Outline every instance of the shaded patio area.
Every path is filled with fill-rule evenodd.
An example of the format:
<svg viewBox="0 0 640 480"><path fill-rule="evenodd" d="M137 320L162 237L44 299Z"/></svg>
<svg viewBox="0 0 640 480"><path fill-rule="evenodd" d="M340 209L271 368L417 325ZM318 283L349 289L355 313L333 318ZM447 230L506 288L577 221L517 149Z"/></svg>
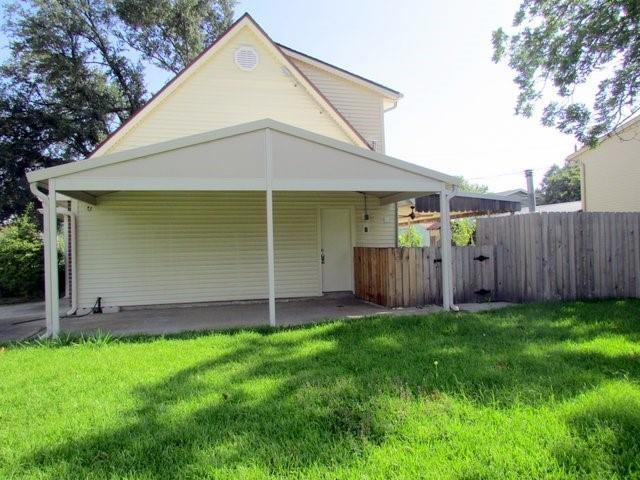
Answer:
<svg viewBox="0 0 640 480"><path fill-rule="evenodd" d="M171 334L189 331L199 331L268 326L268 302L210 304L125 309L119 312L66 317L61 318L61 328L63 332L75 334L88 334L103 330L119 336L142 334L147 335ZM276 303L278 314L278 326L289 326L302 325L337 319L352 319L384 314L399 315L426 314L442 311L440 306L398 309L388 308L362 301L349 294L332 294L323 297L280 301ZM45 331L44 302L0 307L0 341L18 341L37 336ZM508 305L504 303L462 304L462 310L477 311L498 308Z"/></svg>

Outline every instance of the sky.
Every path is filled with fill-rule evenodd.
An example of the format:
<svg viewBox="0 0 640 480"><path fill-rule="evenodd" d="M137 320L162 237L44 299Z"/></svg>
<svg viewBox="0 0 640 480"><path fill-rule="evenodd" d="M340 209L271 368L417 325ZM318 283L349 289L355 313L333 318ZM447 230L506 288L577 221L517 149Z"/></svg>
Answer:
<svg viewBox="0 0 640 480"><path fill-rule="evenodd" d="M499 26L509 27L520 0L462 0L455 2L431 0L238 0L236 18L248 11L274 40L402 92L404 96L396 108L385 115L386 154L452 175L461 175L472 182L488 185L493 192L526 187L524 169L533 169L536 185L550 165L561 164L574 149L575 139L540 124L539 115L527 119L513 115L518 90L512 80L514 74L505 63L497 65L492 62L491 32ZM156 91L170 77L158 69L148 71L150 91ZM7 55L6 40L0 33L0 57Z"/></svg>
<svg viewBox="0 0 640 480"><path fill-rule="evenodd" d="M516 0L462 0L458 2L397 0L325 0L312 2L305 0L240 0L236 8L236 17L248 11L274 40L404 93L397 108L385 114L386 154L450 174L461 175L474 182L488 185L493 192L526 187L524 169L533 169L536 184L552 164L561 164L574 149L575 139L540 124L539 115L527 119L513 115L518 90L512 80L514 75L505 63L497 65L492 62L491 32L500 26L509 27L520 2Z"/></svg>

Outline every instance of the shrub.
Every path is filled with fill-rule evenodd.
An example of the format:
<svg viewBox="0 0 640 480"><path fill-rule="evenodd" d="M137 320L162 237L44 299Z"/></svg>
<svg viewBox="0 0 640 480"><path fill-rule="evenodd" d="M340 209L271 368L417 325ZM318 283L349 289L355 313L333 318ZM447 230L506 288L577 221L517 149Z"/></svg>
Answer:
<svg viewBox="0 0 640 480"><path fill-rule="evenodd" d="M476 228L476 224L474 220L468 219L460 219L451 221L452 239L454 245L459 246L466 246L472 244L473 237Z"/></svg>
<svg viewBox="0 0 640 480"><path fill-rule="evenodd" d="M29 207L21 216L16 218L9 224L0 229L0 292L3 296L32 297L41 295L44 287L44 251L42 239L36 222L33 207Z"/></svg>
<svg viewBox="0 0 640 480"><path fill-rule="evenodd" d="M401 247L422 247L422 238L416 229L413 225L409 225L404 231L399 234L398 241L398 245Z"/></svg>

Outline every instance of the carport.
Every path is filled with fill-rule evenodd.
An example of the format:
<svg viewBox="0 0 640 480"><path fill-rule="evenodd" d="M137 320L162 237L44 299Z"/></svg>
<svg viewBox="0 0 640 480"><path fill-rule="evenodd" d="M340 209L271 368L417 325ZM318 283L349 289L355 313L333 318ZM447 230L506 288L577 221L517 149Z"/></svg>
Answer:
<svg viewBox="0 0 640 480"><path fill-rule="evenodd" d="M277 325L276 298L320 296L325 292L344 288L327 285L320 231L329 231L323 226L318 228L318 240L301 246L290 240L306 230L286 230L297 222L319 222L324 205L342 202L340 208L351 216L344 225L334 229L347 240L350 248L383 241L383 233L395 228L395 219L387 218L385 206L394 206L397 201L431 193L440 194L442 219L448 218L449 199L458 182L456 178L381 154L267 119L28 173L32 190L44 205L46 254L46 313L48 334L56 336L60 329L58 277L52 274L58 263L56 241L58 231L56 219L58 194L65 194L81 206L77 227L80 243L75 239L78 257L77 298L71 298L77 307L89 308L95 295L105 300L105 307L129 307L159 303L189 303L205 300L237 300L265 299L269 306L265 318L271 326ZM257 221L264 221L264 237L259 229L249 230L257 234L252 249L234 250L208 270L197 265L181 263L181 255L199 258L183 236L180 244L174 237L157 240L150 236L132 239L130 232L153 232L157 237L168 236L175 232L195 235L204 228L215 228L218 244L207 229L201 238L206 244L200 255L205 266L232 242L242 245L244 228L257 227L238 216L229 217L228 205L216 214L226 222L192 223L180 223L180 228L172 228L174 219L197 218L206 204L195 201L202 192L225 192L239 199L264 191L263 211L255 207ZM443 249L443 307L451 306L451 246ZM164 207L170 220L144 224L140 205L152 198L155 215ZM288 211L296 211L312 192L314 214L284 215ZM178 201L190 201L189 207L180 211L180 216L170 216ZM349 286L353 284L353 254L351 250L339 264L351 263ZM162 290L169 280L183 286L165 294ZM200 277L184 273L187 267L200 271ZM279 242L275 241L274 226L281 233ZM180 249L173 259L174 250L166 250L167 245ZM207 206L215 205L214 197L207 197ZM238 279L238 286L229 289L228 284ZM369 208L376 209L374 219L370 219ZM229 273L215 277L225 267ZM446 228L442 238L451 238ZM91 256L83 254L83 248L92 252ZM212 287L206 283L216 277ZM274 214L274 196L278 206ZM364 216L360 211L364 199ZM306 289L296 289L302 283Z"/></svg>

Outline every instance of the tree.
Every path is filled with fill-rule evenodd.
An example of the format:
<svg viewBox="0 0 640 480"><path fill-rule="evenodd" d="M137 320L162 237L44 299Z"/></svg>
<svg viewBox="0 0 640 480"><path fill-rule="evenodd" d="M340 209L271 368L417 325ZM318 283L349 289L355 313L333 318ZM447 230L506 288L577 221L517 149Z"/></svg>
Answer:
<svg viewBox="0 0 640 480"><path fill-rule="evenodd" d="M7 19L4 30L9 40L10 56L0 67L0 130L0 221L4 221L23 210L32 201L24 176L26 171L79 159L88 156L99 143L145 104L148 97L145 74L152 64L175 74L231 24L235 0L37 0L11 3L7 8Z"/></svg>
<svg viewBox="0 0 640 480"><path fill-rule="evenodd" d="M487 185L473 183L467 180L461 176L456 177L460 180L459 189L461 192L480 193L487 193L488 189Z"/></svg>
<svg viewBox="0 0 640 480"><path fill-rule="evenodd" d="M554 126L562 132L572 134L582 143L594 146L602 135L613 130L640 109L640 1L632 0L523 0L514 18L513 31L509 34L500 28L493 32L494 61L499 62L505 59L516 74L514 81L519 89L515 113L530 118L536 105L543 97L547 86L554 87L556 99L547 103L542 112L542 123L547 126ZM575 89L597 75L606 76L599 83L591 107L574 100Z"/></svg>
<svg viewBox="0 0 640 480"><path fill-rule="evenodd" d="M0 271L0 295L4 296L27 297L34 297L41 294L44 282L44 249L35 218L35 212L32 207L28 207L23 214L13 219L12 223L0 228L0 261L4 267Z"/></svg>
<svg viewBox="0 0 640 480"><path fill-rule="evenodd" d="M183 69L208 45L214 42L221 32L227 29L233 16L234 1L174 0L115 0L116 13L125 22L125 33L128 44L140 51L157 66L173 73L177 73Z"/></svg>
<svg viewBox="0 0 640 480"><path fill-rule="evenodd" d="M571 163L567 163L562 167L554 164L544 175L540 188L536 192L541 204L550 204L580 200L581 196L580 177L580 173L579 166Z"/></svg>

